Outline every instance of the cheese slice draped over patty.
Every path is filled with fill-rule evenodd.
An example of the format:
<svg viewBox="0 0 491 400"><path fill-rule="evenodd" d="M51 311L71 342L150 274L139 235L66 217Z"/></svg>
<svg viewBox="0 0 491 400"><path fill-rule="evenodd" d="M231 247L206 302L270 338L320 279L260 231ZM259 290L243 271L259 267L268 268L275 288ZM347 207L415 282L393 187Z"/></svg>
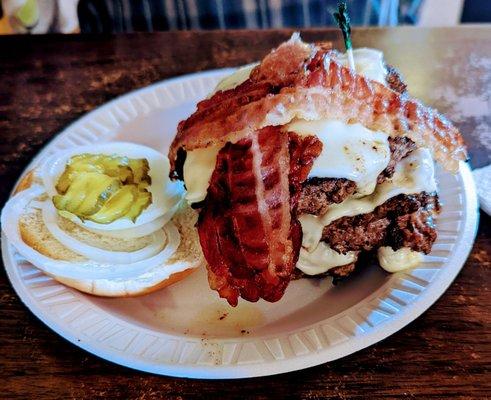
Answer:
<svg viewBox="0 0 491 400"><path fill-rule="evenodd" d="M313 252L321 240L323 228L341 217L349 217L372 212L377 207L381 205L391 198L401 194L415 194L423 192L431 193L435 192L437 188L434 176L434 163L430 151L425 148L421 148L414 151L400 162L396 165L394 174L392 178L383 182L377 186L372 194L360 198L350 197L341 203L329 205L329 210L322 216L317 216L306 214L299 216L299 220L302 226L303 234L302 248Z"/></svg>
<svg viewBox="0 0 491 400"><path fill-rule="evenodd" d="M302 135L315 135L323 144L323 151L315 161L308 177L344 178L355 182L357 186L357 194L364 195L372 193L375 188L378 176L387 166L390 159L389 136L382 132L374 132L359 124L346 124L340 121L323 119L324 120L312 121L298 120L287 125L286 130Z"/></svg>

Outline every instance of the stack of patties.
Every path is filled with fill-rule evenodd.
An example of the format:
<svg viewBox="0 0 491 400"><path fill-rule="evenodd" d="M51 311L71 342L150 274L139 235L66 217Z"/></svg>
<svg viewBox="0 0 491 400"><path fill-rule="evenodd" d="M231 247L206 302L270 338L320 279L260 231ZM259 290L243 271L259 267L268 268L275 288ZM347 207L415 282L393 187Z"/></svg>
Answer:
<svg viewBox="0 0 491 400"><path fill-rule="evenodd" d="M453 172L458 170L458 162L465 159L465 149L459 131L436 112L424 106L405 93L405 85L395 70L386 66L381 52L370 49L354 50L355 70L347 68L347 56L333 50L329 43L306 44L295 34L291 39L274 50L258 64L245 67L220 83L211 97L199 103L195 113L180 124L169 154L172 177L184 180L188 199L200 212L197 226L202 249L207 261L210 286L235 306L239 296L251 301L276 301L281 298L297 267L301 274L313 276L327 273L337 278L349 276L364 254L376 253L382 267L391 272L417 265L423 253L429 253L437 236L432 219L438 211L437 187L434 176L434 159Z"/></svg>
<svg viewBox="0 0 491 400"><path fill-rule="evenodd" d="M315 121L296 120L287 125L288 130L304 135L315 134L323 144L323 150L315 161L307 179L303 184L297 211L303 230L303 240L297 269L302 272L296 276L319 276L327 274L333 276L335 280L349 276L358 264L363 266L367 260L363 255L376 251L379 264L390 273L416 266L421 260L422 254L428 254L437 236L432 217L439 211L437 188L434 175L434 164L430 149L418 146L407 136L392 137L383 131L374 131L366 128L361 124L329 119ZM364 77L380 83L401 95L406 94L406 86L397 70L385 63L382 51L374 49L362 48L353 50L356 72ZM344 65L348 63L346 55L332 51L332 57ZM362 255L363 264L356 263Z"/></svg>

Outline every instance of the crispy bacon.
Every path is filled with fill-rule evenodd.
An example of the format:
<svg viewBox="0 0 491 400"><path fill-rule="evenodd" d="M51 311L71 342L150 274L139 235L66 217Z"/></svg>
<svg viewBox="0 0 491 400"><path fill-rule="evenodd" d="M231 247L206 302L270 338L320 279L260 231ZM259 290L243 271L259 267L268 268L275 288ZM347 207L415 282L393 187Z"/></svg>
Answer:
<svg viewBox="0 0 491 400"><path fill-rule="evenodd" d="M450 171L458 170L458 161L466 158L465 146L458 130L440 114L406 95L400 94L381 84L358 75L334 61L326 47L317 45L309 47L296 38L285 43L266 57L262 64L251 74L251 79L231 91L219 92L198 107L197 113L180 126L169 153L171 169L175 169L175 160L178 149L190 150L215 145L224 145L228 142L234 143L253 134L257 130L267 126L282 126L297 118L312 120L330 118L352 123L358 122L370 129L383 131L394 137L407 136L419 146L429 147L437 161ZM306 48L310 48L310 57L299 67L299 60L307 56ZM302 56L293 59L283 56L297 52ZM222 97L227 97L228 101L222 102ZM275 69L283 73L274 73Z"/></svg>
<svg viewBox="0 0 491 400"><path fill-rule="evenodd" d="M290 40L282 44L277 48L272 50L251 73L250 79L255 82L267 81L278 87L288 86L296 81L298 74L302 72L306 62L319 50L313 45L305 43L301 40L298 34L294 34ZM331 47L330 42L326 42L322 47L324 52Z"/></svg>
<svg viewBox="0 0 491 400"><path fill-rule="evenodd" d="M253 137L234 143L228 143L218 154L216 167L211 178L208 194L198 220L198 231L203 252L208 263L209 286L214 289L232 305L237 305L238 297L254 302L261 298L273 302L281 298L290 280L293 269L297 261L301 242L301 229L295 213L297 193L311 168L313 161L320 153L323 145L314 137L302 138L296 135L283 134L278 127L266 127L257 132Z"/></svg>
<svg viewBox="0 0 491 400"><path fill-rule="evenodd" d="M319 141L316 136L308 136L302 137L292 132L288 133L290 140L290 170L289 177L290 185L291 207L295 214L296 215L299 198L301 194L301 190L304 182L306 181L313 164L313 161L321 154L322 148L322 142Z"/></svg>
<svg viewBox="0 0 491 400"><path fill-rule="evenodd" d="M226 117L231 110L236 110L241 107L261 99L268 95L276 92L281 88L292 84L297 78L305 63L313 55L314 47L301 41L298 36L283 44L266 56L258 66L252 71L249 79L231 90L219 91L210 98L198 103L196 112L187 119L179 123L178 130L178 136L197 123L198 124L205 120L211 120ZM323 43L324 52L331 48L330 43Z"/></svg>

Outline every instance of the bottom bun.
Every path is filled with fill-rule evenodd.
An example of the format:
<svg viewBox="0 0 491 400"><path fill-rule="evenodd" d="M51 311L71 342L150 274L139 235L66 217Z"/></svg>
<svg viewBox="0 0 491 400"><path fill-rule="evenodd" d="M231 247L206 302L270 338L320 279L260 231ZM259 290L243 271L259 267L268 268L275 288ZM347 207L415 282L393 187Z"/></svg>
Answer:
<svg viewBox="0 0 491 400"><path fill-rule="evenodd" d="M192 273L197 268L205 264L195 226L197 219L197 212L186 205L182 205L171 220L175 225L181 237L180 243L175 253L162 265L151 269L140 275L126 279L74 279L48 274L54 279L63 284L92 295L107 297L131 297L143 295L153 292L180 281ZM83 257L67 249L50 234L44 224L39 210L30 209L26 211L18 224L22 239L25 243L40 253L54 259L69 261L80 261ZM33 176L30 172L17 186L16 192L28 189L33 182ZM173 271L179 271L168 275L169 267ZM117 239L120 247L121 240ZM106 236L105 245L108 245Z"/></svg>
<svg viewBox="0 0 491 400"><path fill-rule="evenodd" d="M54 276L51 277L64 285L69 286L82 292L97 296L108 297L135 297L148 294L164 288L177 282L185 278L193 272L195 271L196 267L191 267L183 271L172 274L166 279L157 283L152 286L148 286L148 284L139 285L133 280L121 281L117 282L113 280L104 282L101 280L76 280Z"/></svg>

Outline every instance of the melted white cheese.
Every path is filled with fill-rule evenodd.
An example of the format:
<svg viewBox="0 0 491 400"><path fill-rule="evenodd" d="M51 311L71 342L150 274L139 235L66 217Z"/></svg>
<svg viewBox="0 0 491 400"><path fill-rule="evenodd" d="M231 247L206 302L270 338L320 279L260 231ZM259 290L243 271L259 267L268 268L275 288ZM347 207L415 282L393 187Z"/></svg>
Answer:
<svg viewBox="0 0 491 400"><path fill-rule="evenodd" d="M382 132L374 132L359 124L346 124L340 121L323 119L324 120L312 121L298 120L287 125L287 130L303 135L316 135L323 145L322 153L314 161L309 177L343 178L354 181L357 185L357 193L363 195L372 193L375 188L378 175L387 167L390 159L390 151L388 139L388 135Z"/></svg>
<svg viewBox="0 0 491 400"><path fill-rule="evenodd" d="M390 247L382 247L378 249L377 254L380 266L388 272L392 273L415 267L421 262L423 257L422 253L416 252L408 248L401 248L395 251Z"/></svg>
<svg viewBox="0 0 491 400"><path fill-rule="evenodd" d="M391 198L400 194L414 194L424 192L432 193L437 189L434 177L434 164L430 151L425 148L421 148L414 151L407 157L402 160L396 165L394 174L392 178L377 186L375 191L370 195L360 198L351 197L341 203L331 205L326 213L321 216L316 216L308 214L304 214L299 217L302 226L303 234L303 241L302 246L309 251L313 251L321 240L323 228L339 218L347 216L353 216L371 212L378 206L382 204Z"/></svg>
<svg viewBox="0 0 491 400"><path fill-rule="evenodd" d="M320 242L315 249L311 252L306 251L305 249L301 248L298 261L296 267L308 275L315 275L323 273L335 267L349 264L357 260L356 252L350 252L343 254L337 252L324 242Z"/></svg>
<svg viewBox="0 0 491 400"><path fill-rule="evenodd" d="M353 57L354 55L356 73L376 81L385 85L387 72L384 61L384 55L382 51L369 48L360 48L353 50ZM345 66L349 66L348 54L344 53L334 59Z"/></svg>
<svg viewBox="0 0 491 400"><path fill-rule="evenodd" d="M189 203L194 203L199 202L205 199L211 176L215 168L216 160L217 155L220 149L218 146L211 146L209 147L195 150L187 152L186 159L183 168L183 175L186 188L187 191L185 197Z"/></svg>

